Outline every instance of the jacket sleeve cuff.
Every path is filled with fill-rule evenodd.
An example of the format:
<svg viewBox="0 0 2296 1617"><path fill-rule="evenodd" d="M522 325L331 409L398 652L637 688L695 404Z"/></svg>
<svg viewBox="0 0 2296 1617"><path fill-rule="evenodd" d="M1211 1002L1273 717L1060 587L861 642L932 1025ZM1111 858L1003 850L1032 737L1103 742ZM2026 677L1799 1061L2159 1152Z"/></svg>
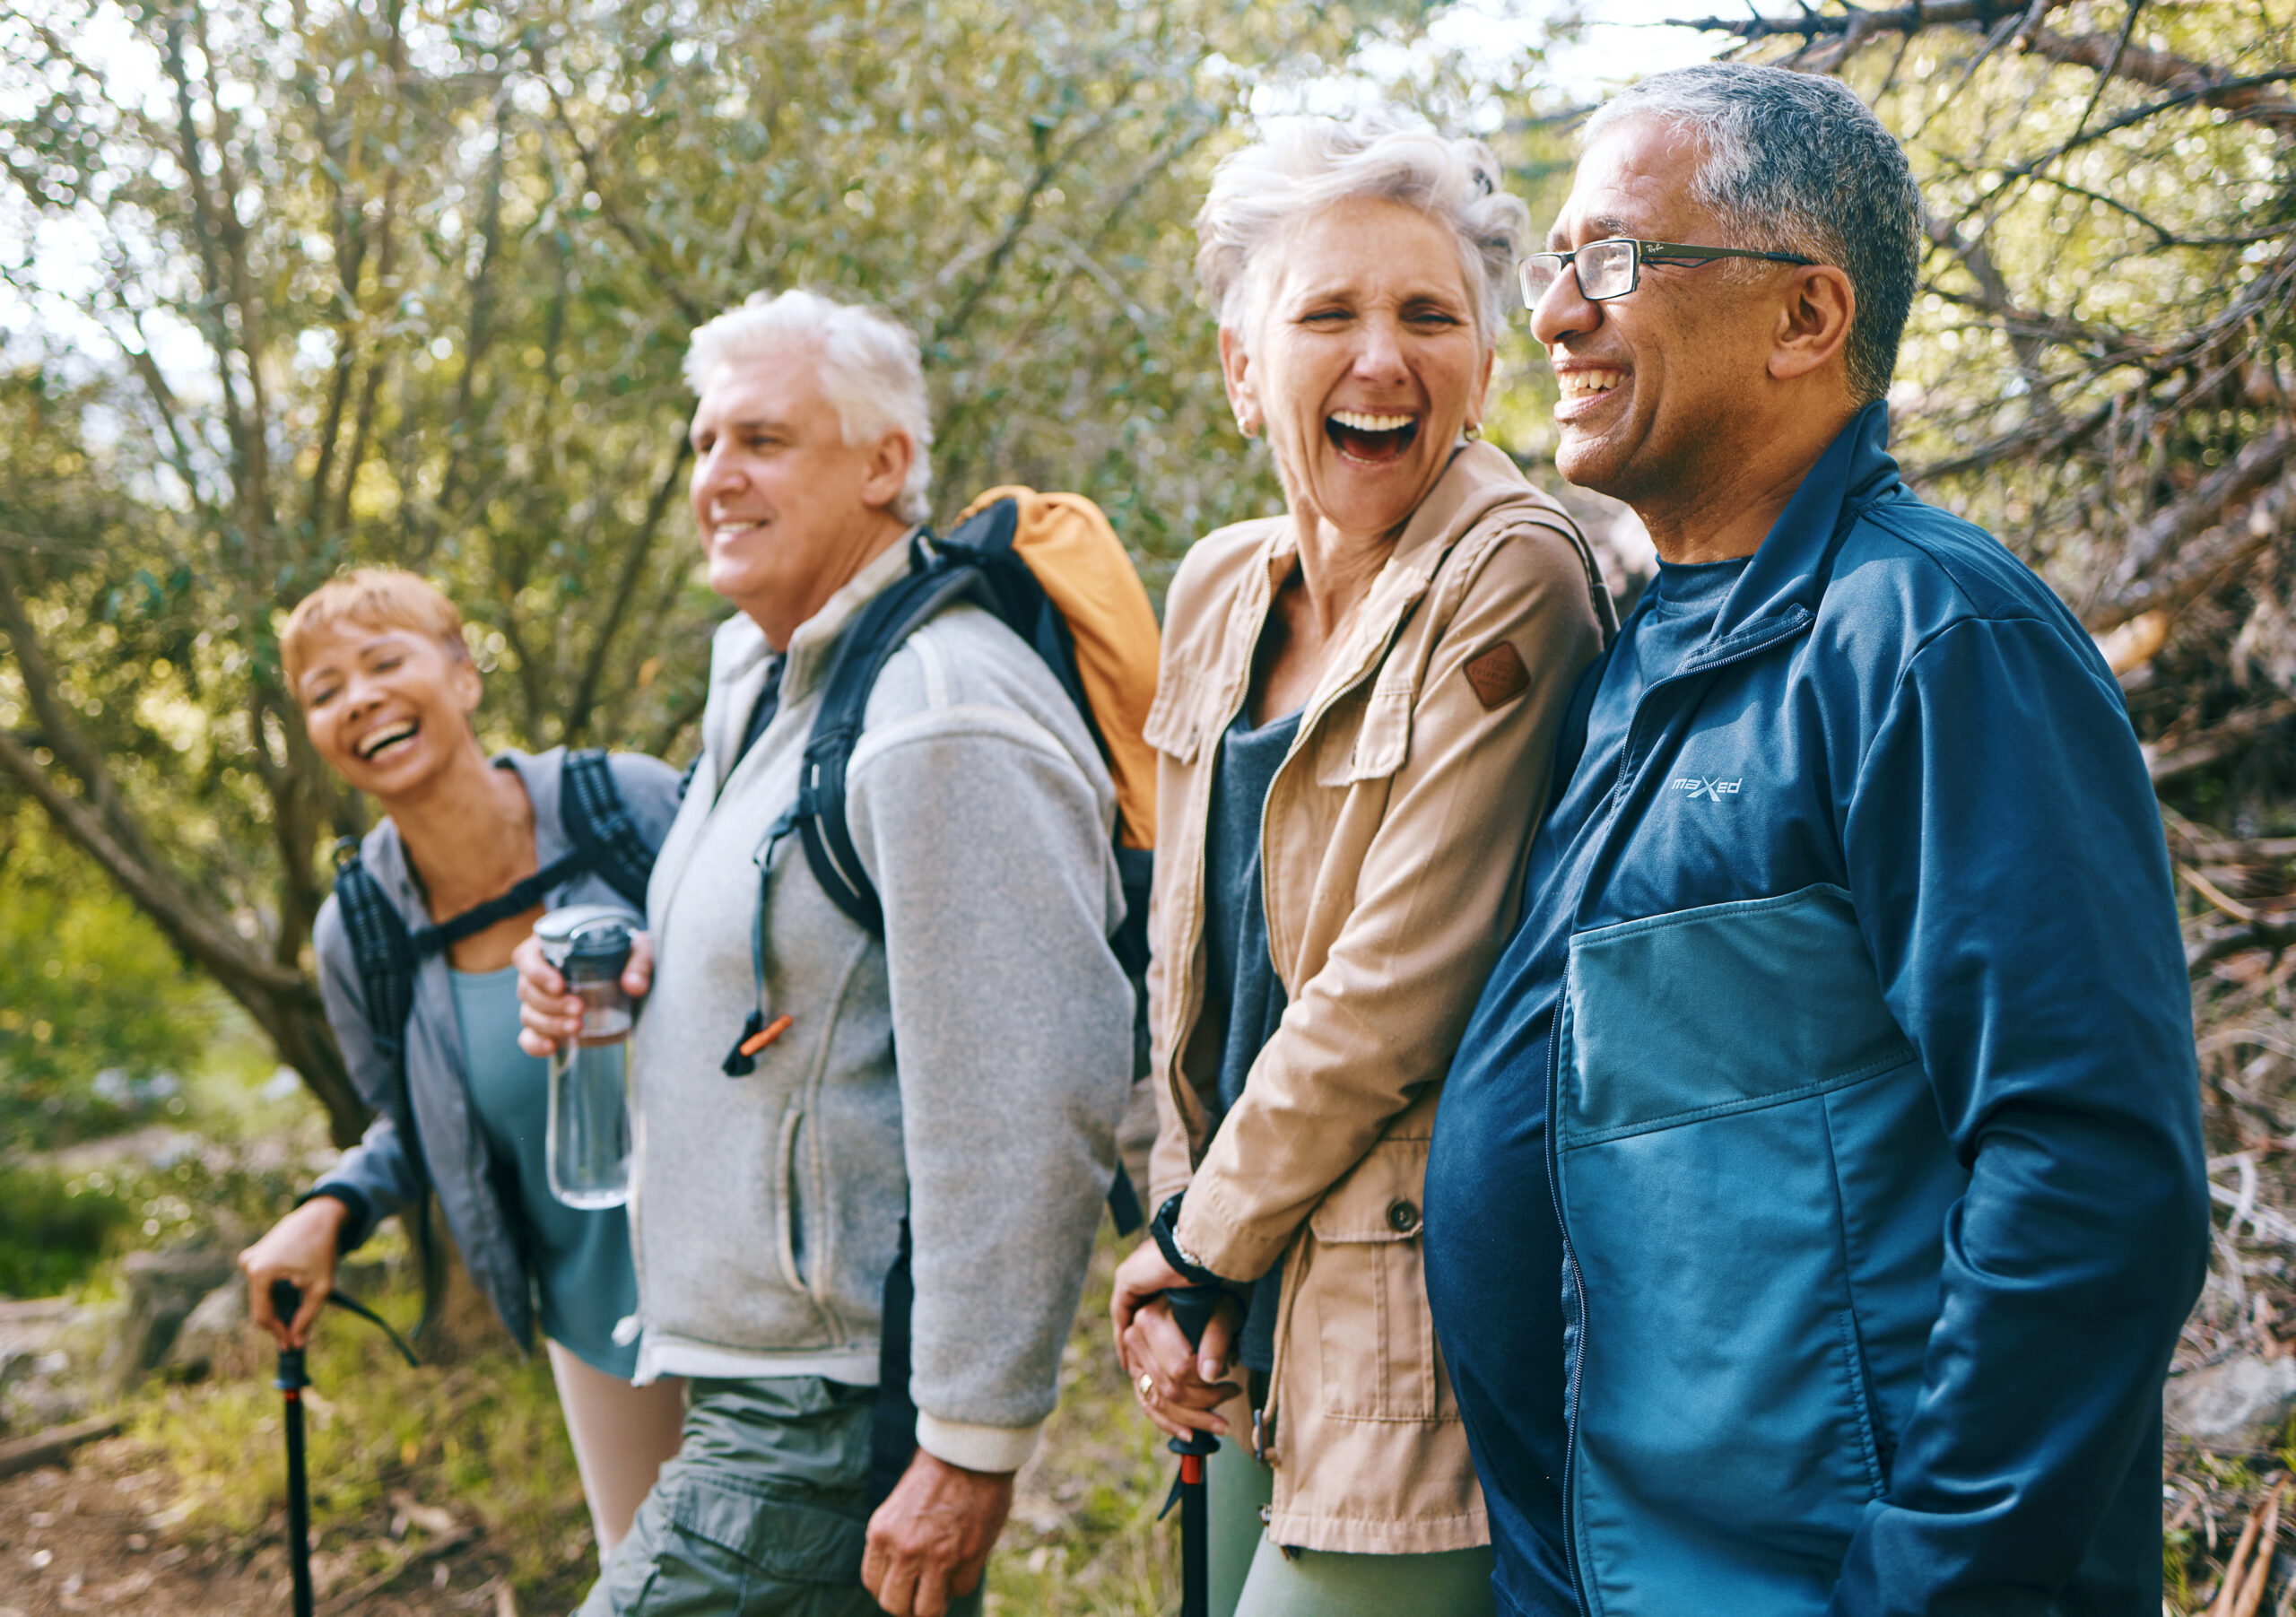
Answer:
<svg viewBox="0 0 2296 1617"><path fill-rule="evenodd" d="M944 1463L970 1471L1004 1474L1018 1471L1034 1453L1043 1430L1041 1421L1018 1430L943 1420L920 1411L916 1423L918 1446Z"/></svg>
<svg viewBox="0 0 2296 1617"><path fill-rule="evenodd" d="M1191 1182L1174 1224L1173 1234L1179 1246L1204 1266L1232 1285L1248 1285L1267 1273L1278 1260L1296 1225L1285 1228L1274 1241L1246 1239L1247 1221L1225 1204L1224 1188L1215 1174L1200 1171Z"/></svg>
<svg viewBox="0 0 2296 1617"><path fill-rule="evenodd" d="M364 1194L346 1184L323 1181L298 1198L294 1205L299 1207L311 1200L323 1196L336 1200L345 1207L347 1215L338 1233L338 1253L348 1253L361 1246L371 1233L376 1221L371 1202Z"/></svg>

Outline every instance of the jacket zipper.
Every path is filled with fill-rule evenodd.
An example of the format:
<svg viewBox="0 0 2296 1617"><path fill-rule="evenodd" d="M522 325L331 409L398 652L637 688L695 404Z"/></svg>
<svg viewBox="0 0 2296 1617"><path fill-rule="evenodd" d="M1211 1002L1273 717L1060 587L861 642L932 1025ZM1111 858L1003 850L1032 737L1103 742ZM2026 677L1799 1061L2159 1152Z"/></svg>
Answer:
<svg viewBox="0 0 2296 1617"><path fill-rule="evenodd" d="M1587 1314L1583 1277L1570 1235L1560 1184L1559 1116L1561 1044L1570 971L1566 957L1549 1036L1548 1114L1547 1147L1550 1190L1576 1314L1578 1345L1566 1368L1566 1445L1561 1482L1566 1564L1570 1578L1574 1600L1581 1613L1587 1609L1578 1562L1573 1479L1575 1469L1580 1392L1587 1343Z"/></svg>
<svg viewBox="0 0 2296 1617"><path fill-rule="evenodd" d="M1578 1538L1573 1488L1584 1370L1589 1350L1589 1328L1583 1274L1570 1237L1561 1186L1559 1135L1561 1048L1570 972L1567 954L1549 1035L1550 1064L1547 1082L1549 1187L1576 1312L1578 1346L1566 1366L1566 1443L1561 1488L1566 1559L1575 1600L1581 1613L1590 1611L1578 1556ZM1643 733L1643 719L1652 695L1665 687L1744 661L1801 632L1815 617L1807 608L1796 607L1771 630L1730 648L1724 656L1678 671L1648 686L1638 697L1613 789L1595 867L1606 866L1619 834L1619 813L1648 759L1637 743Z"/></svg>

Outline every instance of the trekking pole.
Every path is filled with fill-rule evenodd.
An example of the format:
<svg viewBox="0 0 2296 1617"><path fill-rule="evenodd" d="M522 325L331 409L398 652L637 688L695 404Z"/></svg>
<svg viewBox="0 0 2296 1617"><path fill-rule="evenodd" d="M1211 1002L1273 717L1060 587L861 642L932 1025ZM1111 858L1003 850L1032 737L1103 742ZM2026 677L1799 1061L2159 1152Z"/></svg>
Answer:
<svg viewBox="0 0 2296 1617"><path fill-rule="evenodd" d="M1209 1431L1193 1430L1188 1437L1170 1439L1167 1447L1180 1456L1178 1473L1165 1508L1177 1498L1181 1510L1183 1617L1209 1617L1206 1461L1221 1446ZM1193 1349L1198 1346L1222 1295L1218 1287L1172 1288L1164 1292L1173 1317Z"/></svg>
<svg viewBox="0 0 2296 1617"><path fill-rule="evenodd" d="M304 1349L283 1346L279 1352L274 1387L283 1393L287 1455L288 1530L294 1617L313 1617L314 1601L309 1544L309 1507L302 1390L309 1386ZM281 1279L274 1281L269 1291L274 1317L291 1323L300 1308L301 1291L291 1281Z"/></svg>
<svg viewBox="0 0 2296 1617"><path fill-rule="evenodd" d="M310 1565L309 1499L302 1391L310 1385L303 1349L283 1347L279 1352L274 1386L283 1393L287 1458L289 1546L294 1617L314 1617L314 1595ZM380 1327L410 1367L420 1364L410 1348L387 1321L348 1295L334 1291L326 1299ZM303 1293L292 1282L283 1278L273 1282L268 1291L275 1318L291 1323L300 1309Z"/></svg>

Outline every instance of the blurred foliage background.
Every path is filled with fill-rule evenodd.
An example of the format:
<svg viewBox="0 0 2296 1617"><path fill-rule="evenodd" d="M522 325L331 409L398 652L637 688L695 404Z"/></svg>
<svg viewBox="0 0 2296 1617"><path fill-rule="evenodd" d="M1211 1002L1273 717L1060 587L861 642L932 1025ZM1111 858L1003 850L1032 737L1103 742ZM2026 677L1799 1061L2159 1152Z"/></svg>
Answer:
<svg viewBox="0 0 2296 1617"><path fill-rule="evenodd" d="M1231 432L1192 276L1192 216L1213 161L1244 136L1252 98L1343 72L1371 43L1406 62L1405 91L1439 107L1476 89L1440 52L1411 54L1433 13L1401 0L1341 5L756 0L409 4L407 0L59 0L0 17L0 273L32 315L0 355L0 807L32 804L257 1024L349 1139L360 1118L307 977L306 940L325 886L323 850L366 817L312 755L278 674L274 632L284 608L342 564L380 558L431 572L462 602L490 687L488 740L689 750L718 602L696 582L684 500L683 347L691 325L759 289L809 283L882 304L922 336L937 419L937 493L945 515L998 481L1083 489L1107 506L1156 587L1192 536L1273 500L1268 470ZM0 1004L39 999L41 983L0 976Z"/></svg>
<svg viewBox="0 0 2296 1617"><path fill-rule="evenodd" d="M1268 109L1385 94L1493 141L1542 221L1568 185L1570 127L1594 87L1556 79L1533 28L1477 30L1415 0L1310 5L904 0L48 0L0 15L0 273L21 313L0 356L0 826L46 825L24 877L66 906L108 884L252 1020L347 1139L360 1118L306 973L327 845L366 818L312 756L278 674L274 631L283 608L342 564L382 558L431 572L463 602L490 685L489 740L690 751L716 600L696 582L683 505L682 346L692 324L756 290L807 283L878 302L920 333L934 394L943 513L996 481L1082 489L1109 508L1155 588L1195 535L1274 503L1265 458L1232 435L1193 281L1191 218L1212 164ZM1711 48L1842 75L1909 143L1929 204L1926 279L1893 400L1902 458L1922 491L1989 526L2046 575L2107 643L2171 808L2243 851L2282 830L2296 776L2296 603L2283 577L2292 483L2292 22L2249 0L1938 0L1899 10L1839 6L1709 20ZM1493 435L1548 479L1550 382L1519 328L1504 343ZM2294 939L2265 873L2213 882L2212 959ZM55 1083L39 1039L0 1024L6 1083ZM56 981L8 954L0 1000L29 1023ZM164 1061L149 1042L74 1056L84 1074Z"/></svg>

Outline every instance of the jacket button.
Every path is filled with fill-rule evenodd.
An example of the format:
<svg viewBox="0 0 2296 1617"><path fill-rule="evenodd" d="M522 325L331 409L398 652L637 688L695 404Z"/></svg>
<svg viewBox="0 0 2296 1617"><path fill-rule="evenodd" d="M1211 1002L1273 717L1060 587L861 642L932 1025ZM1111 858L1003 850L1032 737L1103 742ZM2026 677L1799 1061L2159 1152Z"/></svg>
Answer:
<svg viewBox="0 0 2296 1617"><path fill-rule="evenodd" d="M1417 1231L1422 1219L1419 1209L1409 1200L1399 1198L1390 1203L1387 1210L1387 1218L1391 1229L1400 1234L1408 1235Z"/></svg>

